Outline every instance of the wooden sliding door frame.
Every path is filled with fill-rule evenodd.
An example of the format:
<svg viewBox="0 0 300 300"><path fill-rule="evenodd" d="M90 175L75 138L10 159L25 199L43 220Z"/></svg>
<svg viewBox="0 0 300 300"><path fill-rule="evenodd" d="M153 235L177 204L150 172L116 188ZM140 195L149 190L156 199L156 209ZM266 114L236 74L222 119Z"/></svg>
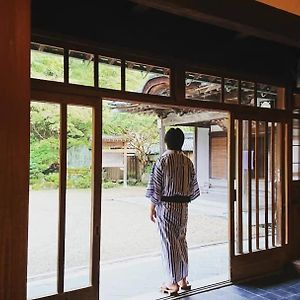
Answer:
<svg viewBox="0 0 300 300"><path fill-rule="evenodd" d="M44 91L31 90L31 101L60 104L60 167L59 206L58 246L57 277L57 293L49 296L36 298L40 300L98 300L99 296L100 241L101 207L101 163L102 158L101 154L102 142L101 136L102 124L102 101L97 97L89 97ZM90 286L69 291L65 291L64 287L65 269L65 246L66 224L66 184L67 162L67 105L77 105L89 107L93 109L93 122L92 126L93 144L92 167L92 203L91 207L92 217L90 255Z"/></svg>
<svg viewBox="0 0 300 300"><path fill-rule="evenodd" d="M291 158L290 151L288 151L290 143L290 121L287 113L283 113L282 116L275 116L271 114L247 114L235 112L231 112L230 116L228 152L230 161L228 170L229 186L229 222L230 244L230 266L231 280L234 282L272 272L277 271L287 263L289 259L289 225L288 218L290 206L289 204L290 194L290 182L289 184ZM242 219L241 185L241 176L243 143L241 139L243 137L242 128L244 120L249 122L252 127L252 122L256 122L255 133L257 136L259 122L266 122L263 129L266 135L268 131L267 124L276 122L282 125L278 127L283 131L280 135L280 164L282 172L280 175L280 185L282 201L281 206L283 211L281 221L281 245L273 248L274 237L268 244L268 209L265 209L265 248L257 250L260 246L257 237L253 240L255 245L252 245L252 229L249 223L247 236L249 245L243 249L243 232L235 232L243 227L242 221L236 218L234 205L235 199L240 198L236 207L238 211L238 216ZM263 145L264 159L264 196L265 204L268 208L268 199L274 203L274 199L268 197L268 186L266 180L268 164L268 138L265 136ZM255 164L255 181L256 193L253 192L255 206L257 209L258 173L257 164ZM252 204L249 199L253 199L250 187L252 186L249 177L247 183L248 190L247 193L247 205L252 209ZM248 146L255 147L255 162L258 158L257 153L257 145L252 143L251 139L248 136ZM274 127L272 124L271 129L271 141L274 142ZM247 164L248 168L251 166L251 156L248 152L248 160ZM273 161L270 166L271 169L270 176L274 176ZM235 235L239 240L241 245L236 248ZM248 123L247 134L253 133ZM252 222L252 217L248 211L248 222ZM274 182L271 185L271 192L274 193ZM274 149L271 144L272 153L269 155L274 155ZM256 224L258 221L256 208ZM234 128L236 123L238 128ZM272 217L274 214L272 207ZM274 233L273 225L271 229ZM238 159L235 161L236 154ZM256 227L256 236L258 232Z"/></svg>

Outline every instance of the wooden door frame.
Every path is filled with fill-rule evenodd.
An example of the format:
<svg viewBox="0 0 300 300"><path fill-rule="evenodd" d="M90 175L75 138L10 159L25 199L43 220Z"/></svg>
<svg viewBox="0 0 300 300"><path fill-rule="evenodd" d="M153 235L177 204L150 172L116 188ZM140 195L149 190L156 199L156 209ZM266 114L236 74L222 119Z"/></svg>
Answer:
<svg viewBox="0 0 300 300"><path fill-rule="evenodd" d="M41 300L88 300L92 299L99 300L100 249L101 213L101 169L102 159L101 155L102 143L101 135L102 125L102 103L101 99L94 97L82 96L38 90L31 90L31 101L60 104L60 116L61 120L60 155L62 163L60 171L59 204L60 208L58 244L58 272L57 287L58 293L50 296L35 298ZM79 105L93 108L93 119L92 128L93 134L92 177L92 196L91 200L92 214L91 239L90 252L90 270L91 286L69 291L64 291L64 272L65 264L64 260L65 252L65 222L66 216L65 212L66 206L65 200L66 184L66 140L64 141L66 137L67 111L67 105Z"/></svg>
<svg viewBox="0 0 300 300"><path fill-rule="evenodd" d="M291 123L287 114L283 114L282 116L275 116L267 112L267 114L240 114L237 112L232 112L230 113L228 141L229 165L228 171L229 185L228 201L229 209L229 233L230 237L229 241L230 245L230 278L232 282L236 282L254 277L260 276L277 271L284 267L289 261L289 255L291 246L289 242L290 241L289 230L285 231L287 244L284 241L280 247L272 248L260 251L253 251L249 253L238 255L235 252L235 238L234 201L236 197L236 193L234 184L235 176L235 164L233 160L235 160L235 147L234 143L235 139L234 134L235 134L234 121L239 120L264 121L284 123L285 129L285 134L282 141L284 143L283 148L285 156L283 160L285 165L283 166L283 180L282 184L285 186L283 198L284 206L287 206L286 211L286 216L288 216L290 215L290 196L291 182L289 182L290 172L291 157L289 149L290 142ZM289 219L286 218L286 228L290 228L290 224Z"/></svg>

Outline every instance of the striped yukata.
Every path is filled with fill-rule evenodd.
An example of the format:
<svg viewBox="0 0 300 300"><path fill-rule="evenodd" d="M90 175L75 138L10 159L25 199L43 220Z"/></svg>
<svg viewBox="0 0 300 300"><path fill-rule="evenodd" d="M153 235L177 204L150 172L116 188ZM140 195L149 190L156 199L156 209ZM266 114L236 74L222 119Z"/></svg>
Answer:
<svg viewBox="0 0 300 300"><path fill-rule="evenodd" d="M146 196L155 204L156 216L161 242L163 263L166 271L168 283L176 283L188 276L188 257L186 237L188 210L188 202L197 198L200 194L199 188L193 164L189 158L180 151L167 150L157 161L153 166L152 171L147 189Z"/></svg>

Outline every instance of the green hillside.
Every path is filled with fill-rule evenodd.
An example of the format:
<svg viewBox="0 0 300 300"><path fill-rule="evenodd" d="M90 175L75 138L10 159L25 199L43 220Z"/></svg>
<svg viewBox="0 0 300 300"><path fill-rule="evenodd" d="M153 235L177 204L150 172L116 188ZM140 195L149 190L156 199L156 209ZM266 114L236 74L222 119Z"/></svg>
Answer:
<svg viewBox="0 0 300 300"><path fill-rule="evenodd" d="M63 82L64 78L63 61L63 56L46 52L31 50L31 78L42 79L52 81ZM78 58L70 57L69 66L69 79L70 83L78 84L86 86L94 86L94 72L93 61L84 60ZM99 87L118 90L121 90L121 67L103 63L99 63ZM130 69L126 69L126 91L141 92L145 84L149 79L160 75L149 72L134 70Z"/></svg>

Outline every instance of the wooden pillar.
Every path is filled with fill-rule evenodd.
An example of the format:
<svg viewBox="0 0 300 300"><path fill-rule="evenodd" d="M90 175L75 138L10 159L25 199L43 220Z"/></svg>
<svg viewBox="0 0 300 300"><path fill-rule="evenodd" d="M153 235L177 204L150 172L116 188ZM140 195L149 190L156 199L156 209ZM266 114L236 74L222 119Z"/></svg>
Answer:
<svg viewBox="0 0 300 300"><path fill-rule="evenodd" d="M285 104L286 100L285 102L286 99L285 94L285 89L283 88L278 88L277 93L277 99L276 108L283 109L286 107L286 102Z"/></svg>
<svg viewBox="0 0 300 300"><path fill-rule="evenodd" d="M282 136L283 132L282 129L282 125L281 123L277 123L277 129L275 135L275 163L276 161L275 169L275 173L276 191L277 189L276 196L276 210L277 214L276 219L276 245L279 246L283 244L283 221L282 223L283 215L283 211L282 200L283 196L282 173L283 172L282 163L283 158L282 155L282 151L283 147L282 142Z"/></svg>
<svg viewBox="0 0 300 300"><path fill-rule="evenodd" d="M27 241L28 211L28 186L29 164L29 134L30 90L30 49L30 0L0 0L0 53L1 61L0 84L0 155L0 189L1 193L0 200L0 299L26 300Z"/></svg>
<svg viewBox="0 0 300 300"><path fill-rule="evenodd" d="M165 151L166 150L165 145L164 139L165 135L165 127L163 121L163 120L160 116L158 120L158 125L160 137L160 155L162 155Z"/></svg>
<svg viewBox="0 0 300 300"><path fill-rule="evenodd" d="M198 145L198 127L194 127L193 145L193 161L196 174L197 174L198 169L197 162Z"/></svg>
<svg viewBox="0 0 300 300"><path fill-rule="evenodd" d="M128 170L127 155L127 142L124 142L124 165L123 180L123 184L126 188L127 186L128 174Z"/></svg>

